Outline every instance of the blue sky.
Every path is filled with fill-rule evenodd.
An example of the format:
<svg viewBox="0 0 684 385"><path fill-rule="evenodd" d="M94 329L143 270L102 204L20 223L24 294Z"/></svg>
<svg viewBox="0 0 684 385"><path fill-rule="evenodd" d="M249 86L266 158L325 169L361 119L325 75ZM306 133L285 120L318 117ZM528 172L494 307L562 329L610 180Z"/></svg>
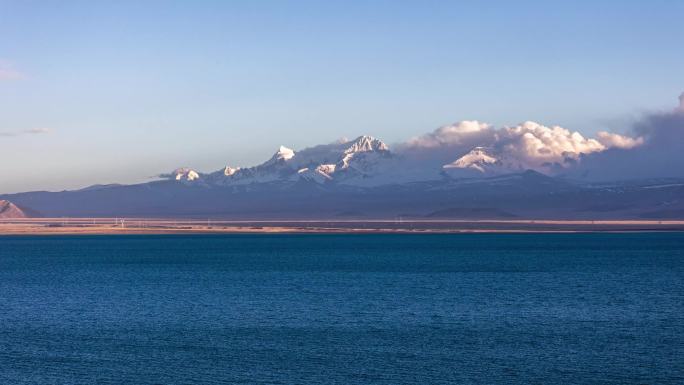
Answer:
<svg viewBox="0 0 684 385"><path fill-rule="evenodd" d="M298 148L368 133L394 144L458 120L475 119L498 125L511 125L527 120L560 125L590 135L599 130L619 131L644 111L670 108L684 89L684 27L684 1L594 1L558 2L342 1L0 1L0 160L13 176L1 178L0 192L81 187L95 183L136 182L185 164L207 172L229 165L250 165L267 159L281 144Z"/></svg>

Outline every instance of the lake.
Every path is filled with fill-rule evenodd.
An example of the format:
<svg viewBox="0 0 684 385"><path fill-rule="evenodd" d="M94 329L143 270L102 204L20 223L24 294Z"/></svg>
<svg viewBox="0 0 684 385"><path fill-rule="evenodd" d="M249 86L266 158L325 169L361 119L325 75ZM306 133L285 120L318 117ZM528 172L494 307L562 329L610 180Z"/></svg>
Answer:
<svg viewBox="0 0 684 385"><path fill-rule="evenodd" d="M59 236L0 236L0 384L219 384L228 383L447 384L684 384L684 233L579 233L575 234L371 234L342 235L310 234Z"/></svg>

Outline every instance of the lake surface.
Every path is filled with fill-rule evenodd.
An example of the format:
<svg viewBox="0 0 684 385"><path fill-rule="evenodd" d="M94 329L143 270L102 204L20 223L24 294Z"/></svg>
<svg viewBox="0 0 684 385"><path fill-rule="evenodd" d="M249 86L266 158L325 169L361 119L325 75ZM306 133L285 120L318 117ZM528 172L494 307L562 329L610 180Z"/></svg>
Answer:
<svg viewBox="0 0 684 385"><path fill-rule="evenodd" d="M0 384L207 384L232 383L444 384L684 384L684 233L641 233L635 234L277 235L70 236L0 237Z"/></svg>

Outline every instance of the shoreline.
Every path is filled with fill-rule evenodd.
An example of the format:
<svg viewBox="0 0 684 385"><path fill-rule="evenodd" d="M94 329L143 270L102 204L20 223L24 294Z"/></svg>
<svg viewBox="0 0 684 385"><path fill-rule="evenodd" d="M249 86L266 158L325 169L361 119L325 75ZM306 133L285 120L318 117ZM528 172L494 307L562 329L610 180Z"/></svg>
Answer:
<svg viewBox="0 0 684 385"><path fill-rule="evenodd" d="M310 233L331 234L361 234L365 233L384 234L439 234L462 233L569 233L592 232L675 232L684 231L684 220L600 220L595 221L579 220L413 220L409 221L385 220L269 220L235 221L209 220L184 220L141 218L22 218L20 219L0 219L0 235L65 235L172 234L304 234Z"/></svg>

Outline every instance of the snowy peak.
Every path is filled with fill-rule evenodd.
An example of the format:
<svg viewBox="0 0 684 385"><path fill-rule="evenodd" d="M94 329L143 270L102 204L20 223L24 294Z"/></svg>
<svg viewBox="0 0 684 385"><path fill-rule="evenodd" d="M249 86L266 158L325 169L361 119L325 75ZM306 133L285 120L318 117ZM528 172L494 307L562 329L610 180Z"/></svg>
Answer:
<svg viewBox="0 0 684 385"><path fill-rule="evenodd" d="M381 158L389 156L389 147L382 141L371 136L363 135L345 145L350 145L344 150L342 158L339 162L337 169L344 170L352 169L365 175L379 163Z"/></svg>
<svg viewBox="0 0 684 385"><path fill-rule="evenodd" d="M490 152L492 151L484 147L474 147L471 151L449 164L443 166L444 169L473 169L483 173L487 172L492 166L501 166L501 161Z"/></svg>
<svg viewBox="0 0 684 385"><path fill-rule="evenodd" d="M273 155L272 160L274 160L278 161L282 160L286 161L292 159L295 155L295 151L291 149L281 145L278 151Z"/></svg>
<svg viewBox="0 0 684 385"><path fill-rule="evenodd" d="M284 164L289 161L295 157L295 151L287 147L281 145L276 153L267 161L256 167L265 167Z"/></svg>
<svg viewBox="0 0 684 385"><path fill-rule="evenodd" d="M175 170L170 174L170 178L177 181L188 182L200 179L200 174L194 170L184 167L183 168L179 168Z"/></svg>
<svg viewBox="0 0 684 385"><path fill-rule="evenodd" d="M359 137L350 143L350 146L343 153L347 154L364 152L385 151L389 151L389 147L385 143L380 140L368 135L364 135Z"/></svg>
<svg viewBox="0 0 684 385"><path fill-rule="evenodd" d="M223 175L226 176L231 176L241 169L239 167L235 168L228 166L226 166L223 171Z"/></svg>

